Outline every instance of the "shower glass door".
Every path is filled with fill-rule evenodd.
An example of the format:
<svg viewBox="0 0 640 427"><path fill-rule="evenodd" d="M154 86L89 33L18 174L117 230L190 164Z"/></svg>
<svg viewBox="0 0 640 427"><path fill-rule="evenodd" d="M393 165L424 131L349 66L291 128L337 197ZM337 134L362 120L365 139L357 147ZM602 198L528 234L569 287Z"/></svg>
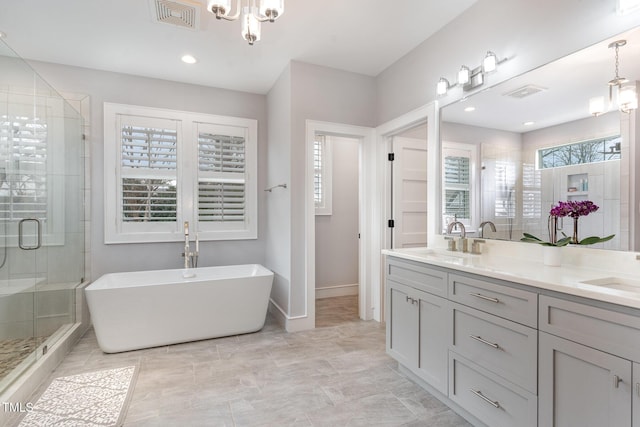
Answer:
<svg viewBox="0 0 640 427"><path fill-rule="evenodd" d="M48 350L76 321L75 288L81 283L84 271L83 162L82 120L79 114L20 58L0 41L0 392Z"/></svg>

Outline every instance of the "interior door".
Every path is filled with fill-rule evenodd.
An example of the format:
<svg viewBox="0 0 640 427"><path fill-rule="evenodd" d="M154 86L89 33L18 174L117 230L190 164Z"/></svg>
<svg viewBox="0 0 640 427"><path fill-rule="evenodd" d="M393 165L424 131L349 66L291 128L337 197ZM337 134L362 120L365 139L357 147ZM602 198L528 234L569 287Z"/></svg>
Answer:
<svg viewBox="0 0 640 427"><path fill-rule="evenodd" d="M392 142L394 157L392 178L393 182L393 211L394 227L392 235L393 248L422 247L427 245L427 139L421 139L395 136Z"/></svg>

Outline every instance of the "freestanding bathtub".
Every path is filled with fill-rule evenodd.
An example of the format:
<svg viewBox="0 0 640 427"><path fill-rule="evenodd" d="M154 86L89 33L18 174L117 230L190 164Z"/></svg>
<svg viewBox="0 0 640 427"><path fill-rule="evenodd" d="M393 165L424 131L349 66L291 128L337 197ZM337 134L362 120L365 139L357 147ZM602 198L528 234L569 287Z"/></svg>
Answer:
<svg viewBox="0 0 640 427"><path fill-rule="evenodd" d="M264 326L274 273L259 264L229 266L147 271L123 273L111 273L102 276L84 289L99 346L106 353L112 353L232 335L255 332Z"/></svg>

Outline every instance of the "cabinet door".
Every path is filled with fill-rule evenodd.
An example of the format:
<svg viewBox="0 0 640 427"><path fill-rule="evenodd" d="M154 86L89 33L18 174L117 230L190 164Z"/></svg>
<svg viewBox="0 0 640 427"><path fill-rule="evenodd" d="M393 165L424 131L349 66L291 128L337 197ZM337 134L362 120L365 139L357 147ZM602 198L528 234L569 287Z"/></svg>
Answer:
<svg viewBox="0 0 640 427"><path fill-rule="evenodd" d="M539 332L539 421L541 426L572 427L631 426L631 362L624 359L545 333Z"/></svg>
<svg viewBox="0 0 640 427"><path fill-rule="evenodd" d="M418 306L419 300L412 295L416 290L401 284L387 280L387 328L386 341L387 353L403 365L411 369L415 369L417 365L418 351Z"/></svg>
<svg viewBox="0 0 640 427"><path fill-rule="evenodd" d="M417 291L417 296L419 300L419 349L418 364L416 373L432 386L446 395L448 387L447 375L448 357L448 346L451 341L451 309L447 300L424 292Z"/></svg>

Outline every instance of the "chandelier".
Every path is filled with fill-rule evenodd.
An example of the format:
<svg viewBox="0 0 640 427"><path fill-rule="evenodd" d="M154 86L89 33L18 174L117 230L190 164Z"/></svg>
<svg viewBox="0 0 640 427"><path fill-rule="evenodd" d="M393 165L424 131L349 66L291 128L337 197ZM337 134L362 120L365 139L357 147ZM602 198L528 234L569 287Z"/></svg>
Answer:
<svg viewBox="0 0 640 427"><path fill-rule="evenodd" d="M261 36L261 23L266 21L273 22L283 14L284 10L284 0L246 0L246 5L242 6L243 0L236 0L236 12L231 15L232 3L233 0L208 0L207 5L207 10L215 15L216 19L222 19L230 21L234 21L240 18L242 25L242 37L251 45L260 40Z"/></svg>
<svg viewBox="0 0 640 427"><path fill-rule="evenodd" d="M628 79L619 75L619 49L627 44L627 40L617 40L608 45L609 48L615 49L615 77L608 82L609 92L609 107L613 106L614 92L617 99L617 105L620 112L627 113L638 108L638 99L635 86L635 83L625 84L630 83ZM590 98L590 113L597 116L607 111L603 97Z"/></svg>

